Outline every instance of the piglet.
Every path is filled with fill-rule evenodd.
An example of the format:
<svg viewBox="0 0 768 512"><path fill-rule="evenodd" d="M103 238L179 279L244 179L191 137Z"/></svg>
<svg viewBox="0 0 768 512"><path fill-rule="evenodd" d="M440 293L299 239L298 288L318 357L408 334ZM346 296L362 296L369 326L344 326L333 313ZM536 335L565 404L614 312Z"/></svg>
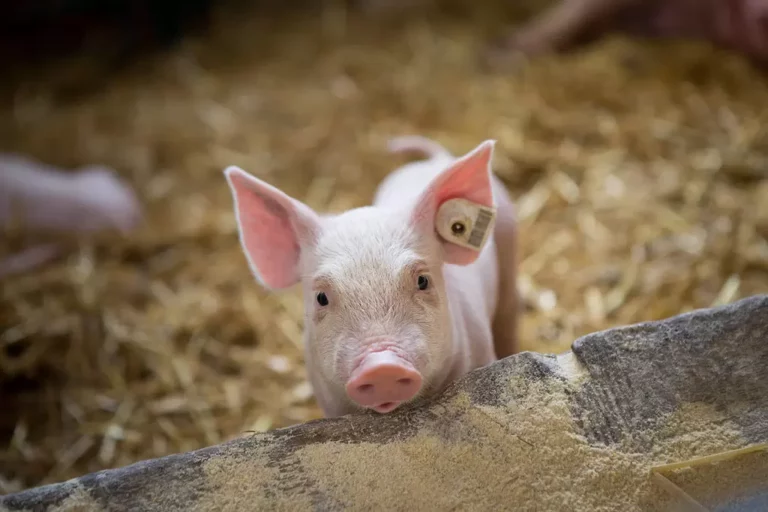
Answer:
<svg viewBox="0 0 768 512"><path fill-rule="evenodd" d="M394 153L420 152L429 158L409 163L389 175L378 188L372 205L336 214L320 214L305 204L233 165L224 171L232 194L242 248L254 276L268 290L280 290L302 283L305 311L304 346L309 378L319 405L327 417L337 416L368 409L384 414L412 401L438 393L459 376L516 352L517 309L516 272L516 227L514 206L504 187L490 169L495 140L486 141L459 159L437 143L423 137L409 136L392 139L389 147Z"/></svg>
<svg viewBox="0 0 768 512"><path fill-rule="evenodd" d="M487 64L503 66L516 60L516 53L530 57L553 52L570 50L594 41L614 31L645 37L703 40L723 48L741 53L756 65L764 69L768 63L768 0L561 0L526 25L493 44L485 56Z"/></svg>
<svg viewBox="0 0 768 512"><path fill-rule="evenodd" d="M102 230L111 229L127 232L136 226L141 218L140 206L133 192L121 182L112 170L96 166L87 167L75 173L68 173L50 166L13 154L0 155L0 222L4 228L19 227L25 232L77 236L92 234ZM28 248L19 253L0 260L0 277L33 269L58 256L63 251L59 243L47 243Z"/></svg>

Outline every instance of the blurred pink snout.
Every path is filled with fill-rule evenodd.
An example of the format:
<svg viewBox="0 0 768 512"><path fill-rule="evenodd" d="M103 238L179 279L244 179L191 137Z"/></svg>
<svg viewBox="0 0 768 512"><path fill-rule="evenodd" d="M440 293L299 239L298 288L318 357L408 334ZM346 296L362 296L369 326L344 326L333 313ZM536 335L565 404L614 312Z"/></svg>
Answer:
<svg viewBox="0 0 768 512"><path fill-rule="evenodd" d="M380 413L387 413L398 407L402 402L407 401L416 396L422 385L422 376L409 362L392 351L384 350L367 354L351 375L346 385L346 391L349 397L360 406L370 408Z"/></svg>

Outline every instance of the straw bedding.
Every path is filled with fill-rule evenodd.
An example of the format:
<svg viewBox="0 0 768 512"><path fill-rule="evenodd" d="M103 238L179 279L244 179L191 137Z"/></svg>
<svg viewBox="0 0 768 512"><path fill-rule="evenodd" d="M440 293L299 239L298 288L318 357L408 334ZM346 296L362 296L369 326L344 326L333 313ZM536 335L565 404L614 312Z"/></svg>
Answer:
<svg viewBox="0 0 768 512"><path fill-rule="evenodd" d="M190 36L177 49L144 58L80 96L58 94L76 65L41 70L5 85L0 122L1 149L26 153L54 165L73 167L97 162L114 166L137 190L147 211L144 225L129 237L108 236L78 244L69 256L42 269L3 281L0 296L0 492L7 492L224 441L250 431L263 431L321 417L306 379L301 350L302 310L298 290L268 295L252 280L238 243L231 199L221 170L236 163L320 210L338 211L368 203L378 181L401 162L385 152L387 137L415 133L433 137L460 155L490 137L498 140L494 166L517 200L520 219L520 290L524 300L522 349L546 352L564 352L578 335L623 324L659 318L768 291L768 90L765 78L739 58L697 43L648 43L612 37L578 53L542 59L507 75L484 72L474 59L492 31L523 13L524 7L474 6L466 2L447 13L431 8L381 22L338 9L265 16L253 12L218 10L208 35Z"/></svg>

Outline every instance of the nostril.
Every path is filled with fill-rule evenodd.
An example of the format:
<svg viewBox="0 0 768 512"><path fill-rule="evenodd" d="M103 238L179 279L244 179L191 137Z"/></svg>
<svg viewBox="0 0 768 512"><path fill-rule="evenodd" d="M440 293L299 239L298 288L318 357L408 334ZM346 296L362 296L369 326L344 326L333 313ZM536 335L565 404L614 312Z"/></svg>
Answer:
<svg viewBox="0 0 768 512"><path fill-rule="evenodd" d="M372 384L362 384L364 385L360 385L358 388L359 391L365 393L372 391L374 387Z"/></svg>
<svg viewBox="0 0 768 512"><path fill-rule="evenodd" d="M400 384L406 386L411 384L412 383L412 379L408 378L402 378L397 380L398 384Z"/></svg>

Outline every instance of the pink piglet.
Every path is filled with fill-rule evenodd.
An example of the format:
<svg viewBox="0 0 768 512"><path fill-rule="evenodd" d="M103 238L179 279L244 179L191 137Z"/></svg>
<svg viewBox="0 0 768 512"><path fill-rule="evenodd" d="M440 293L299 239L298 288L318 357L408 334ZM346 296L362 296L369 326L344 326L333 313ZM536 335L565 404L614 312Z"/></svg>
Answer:
<svg viewBox="0 0 768 512"><path fill-rule="evenodd" d="M242 247L254 277L268 290L282 290L301 283L305 305L304 346L309 378L319 405L327 416L338 416L367 408L384 414L419 398L435 394L466 373L517 351L516 226L514 206L505 188L490 170L495 140L485 141L463 157L455 158L439 144L423 137L407 136L390 140L391 152L415 151L427 155L428 159L409 163L389 175L379 186L372 205L336 214L319 214L305 204L233 165L224 171L232 193Z"/></svg>

